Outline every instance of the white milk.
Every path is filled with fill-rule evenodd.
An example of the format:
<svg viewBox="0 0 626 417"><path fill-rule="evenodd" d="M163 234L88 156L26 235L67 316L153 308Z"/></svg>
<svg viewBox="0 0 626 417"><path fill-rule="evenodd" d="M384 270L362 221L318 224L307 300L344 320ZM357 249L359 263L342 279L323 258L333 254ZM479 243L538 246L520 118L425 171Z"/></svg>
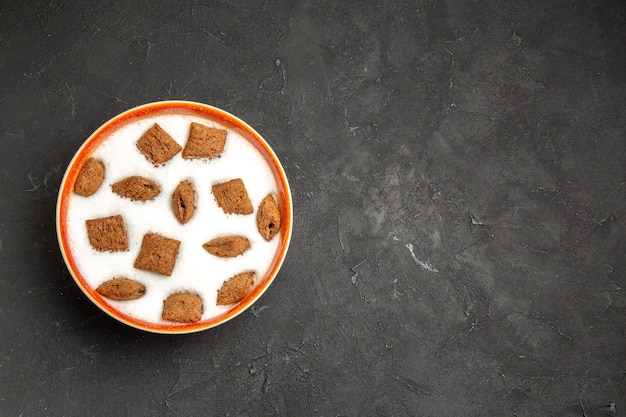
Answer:
<svg viewBox="0 0 626 417"><path fill-rule="evenodd" d="M259 234L256 224L256 213L261 200L270 193L277 199L277 186L270 167L256 148L237 133L210 120L190 115L164 115L135 121L122 127L97 148L92 156L104 163L105 178L98 192L88 197L71 194L67 215L67 227L70 247L80 273L94 290L103 282L116 277L125 277L139 281L147 287L145 295L136 300L118 301L106 299L116 309L135 318L154 323L167 323L161 319L163 302L171 293L189 291L199 294L203 301L203 320L216 316L228 310L230 306L216 306L217 292L225 280L241 272L256 271L255 284L265 275L278 248L279 235L267 243ZM136 147L137 139L156 122L184 148L191 121L228 130L225 146L221 157L208 160L184 160L180 152L162 166L154 167ZM170 277L133 268L144 235L150 232L181 241L177 261ZM88 241L85 220L117 215L123 216L128 235L129 250L124 252L97 252ZM240 177L245 185L255 211L251 215L225 214L213 197L211 185ZM111 191L111 184L133 175L140 175L155 181L162 192L152 201L140 202L121 197ZM189 222L183 226L176 220L171 205L172 193L181 180L189 180L196 191L196 210ZM250 240L251 248L236 258L221 258L211 255L201 245L216 237L230 234L243 235Z"/></svg>

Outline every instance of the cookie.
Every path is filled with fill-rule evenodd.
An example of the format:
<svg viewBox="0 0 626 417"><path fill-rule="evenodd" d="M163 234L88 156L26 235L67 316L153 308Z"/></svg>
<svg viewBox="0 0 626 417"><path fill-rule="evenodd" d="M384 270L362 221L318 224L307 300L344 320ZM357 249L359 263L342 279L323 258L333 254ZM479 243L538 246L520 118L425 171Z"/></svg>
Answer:
<svg viewBox="0 0 626 417"><path fill-rule="evenodd" d="M242 236L233 235L231 236L225 236L216 238L202 245L205 250L215 256L226 258L230 257L234 257L242 254L250 248L250 242L246 237Z"/></svg>
<svg viewBox="0 0 626 417"><path fill-rule="evenodd" d="M212 185L212 190L217 203L221 207L225 213L244 214L251 214L254 210L249 198L243 181L238 178L222 183Z"/></svg>
<svg viewBox="0 0 626 417"><path fill-rule="evenodd" d="M144 295L146 290L144 285L137 281L126 278L113 278L101 284L96 290L97 293L105 297L117 300L134 300Z"/></svg>
<svg viewBox="0 0 626 417"><path fill-rule="evenodd" d="M86 224L89 242L94 249L98 251L124 251L128 249L128 245L127 234L124 221L121 215L115 215L115 216L86 220Z"/></svg>
<svg viewBox="0 0 626 417"><path fill-rule="evenodd" d="M266 241L270 241L278 232L281 226L281 215L277 204L272 195L268 194L262 201L257 211L257 216L256 221L258 230L261 235Z"/></svg>
<svg viewBox="0 0 626 417"><path fill-rule="evenodd" d="M224 282L224 283L218 291L217 300L217 305L229 305L243 300L249 292L254 279L254 272L245 272L236 275Z"/></svg>
<svg viewBox="0 0 626 417"><path fill-rule="evenodd" d="M74 186L74 192L82 196L91 196L98 190L104 179L105 169L103 163L90 156L83 164L77 176Z"/></svg>
<svg viewBox="0 0 626 417"><path fill-rule="evenodd" d="M172 197L172 208L175 216L179 223L185 224L190 220L194 213L195 209L195 192L190 182L186 180L180 182L174 191Z"/></svg>
<svg viewBox="0 0 626 417"><path fill-rule="evenodd" d="M198 123L192 122L190 125L190 129L187 142L182 152L183 159L190 159L205 158L209 159L219 157L223 150L225 144L227 132L223 129L209 127Z"/></svg>
<svg viewBox="0 0 626 417"><path fill-rule="evenodd" d="M170 295L164 301L162 313L162 319L170 321L184 323L192 323L200 321L203 310L203 305L201 297L195 293L183 292Z"/></svg>
<svg viewBox="0 0 626 417"><path fill-rule="evenodd" d="M173 270L177 259L180 243L180 241L152 233L147 233L143 238L141 248L134 264L135 268L156 273L165 276L171 276Z"/></svg>
<svg viewBox="0 0 626 417"><path fill-rule="evenodd" d="M156 123L152 127L145 132L137 142L136 145L139 150L146 158L149 161L156 166L161 165L168 161L174 156L182 150L182 148L171 136Z"/></svg>
<svg viewBox="0 0 626 417"><path fill-rule="evenodd" d="M117 194L123 197L128 198L134 201L148 201L153 199L160 194L160 188L155 182L147 178L139 176L132 176L124 179L111 185L112 191Z"/></svg>

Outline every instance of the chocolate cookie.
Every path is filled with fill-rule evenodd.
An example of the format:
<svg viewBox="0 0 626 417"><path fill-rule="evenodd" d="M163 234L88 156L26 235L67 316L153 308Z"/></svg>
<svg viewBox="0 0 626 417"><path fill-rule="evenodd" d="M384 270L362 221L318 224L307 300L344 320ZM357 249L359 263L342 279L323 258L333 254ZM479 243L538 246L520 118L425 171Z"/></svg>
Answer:
<svg viewBox="0 0 626 417"><path fill-rule="evenodd" d="M181 151L182 147L164 130L156 123L152 127L145 132L137 142L136 145L140 152L151 162L156 166L163 164L168 161L179 152Z"/></svg>
<svg viewBox="0 0 626 417"><path fill-rule="evenodd" d="M144 285L137 281L126 278L114 278L102 283L96 290L97 293L105 297L117 300L131 300L136 299L144 295L146 290Z"/></svg>
<svg viewBox="0 0 626 417"><path fill-rule="evenodd" d="M186 180L180 182L174 191L172 197L172 207L175 217L181 224L185 224L190 220L194 213L195 209L195 192L190 182Z"/></svg>
<svg viewBox="0 0 626 417"><path fill-rule="evenodd" d="M74 186L74 193L84 196L91 196L98 190L104 179L105 169L103 163L91 157L85 161L78 174Z"/></svg>
<svg viewBox="0 0 626 417"><path fill-rule="evenodd" d="M217 305L226 305L238 302L244 299L249 292L254 279L254 272L251 271L238 274L224 282L223 286L218 290L217 301Z"/></svg>
<svg viewBox="0 0 626 417"><path fill-rule="evenodd" d="M124 179L111 185L113 192L123 197L136 201L148 201L153 199L160 194L160 188L155 182L147 178L139 176L132 176Z"/></svg>
<svg viewBox="0 0 626 417"><path fill-rule="evenodd" d="M267 195L262 201L258 209L256 219L258 231L266 241L269 241L277 234L281 227L281 214L277 204L272 195Z"/></svg>
<svg viewBox="0 0 626 417"><path fill-rule="evenodd" d="M138 256L134 264L135 268L156 273L167 276L171 276L179 252L180 241L162 236L152 233L148 233L143 238L141 248Z"/></svg>
<svg viewBox="0 0 626 417"><path fill-rule="evenodd" d="M108 217L86 220L86 224L89 241L92 247L98 251L124 251L128 249L128 245L127 234L124 221L121 215L117 215Z"/></svg>
<svg viewBox="0 0 626 417"><path fill-rule="evenodd" d="M238 178L226 182L213 185L212 190L217 203L221 207L225 213L244 214L251 214L254 210L249 198L243 181Z"/></svg>
<svg viewBox="0 0 626 417"><path fill-rule="evenodd" d="M219 157L223 150L225 144L227 132L226 130L209 127L198 123L192 122L190 125L190 129L187 142L182 152L182 158L187 159L205 158L209 159Z"/></svg>
<svg viewBox="0 0 626 417"><path fill-rule="evenodd" d="M225 236L216 238L202 245L204 249L213 255L225 258L238 256L242 254L250 248L250 242L246 237L242 236L233 235L231 236Z"/></svg>
<svg viewBox="0 0 626 417"><path fill-rule="evenodd" d="M202 299L196 293L180 292L168 296L164 303L162 314L162 318L169 321L185 323L189 323L198 322L201 318L203 307Z"/></svg>

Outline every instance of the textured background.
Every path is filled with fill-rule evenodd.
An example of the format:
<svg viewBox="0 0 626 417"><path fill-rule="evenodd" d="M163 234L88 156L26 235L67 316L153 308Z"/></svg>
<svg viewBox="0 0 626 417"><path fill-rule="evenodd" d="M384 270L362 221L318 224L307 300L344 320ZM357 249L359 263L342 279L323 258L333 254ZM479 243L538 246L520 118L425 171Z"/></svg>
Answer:
<svg viewBox="0 0 626 417"><path fill-rule="evenodd" d="M619 1L456 1L311 2L226 0L218 2L161 1L5 2L0 3L0 416L125 415L306 416L626 416L626 5ZM219 328L187 336L159 336L133 330L109 318L84 298L64 266L56 241L54 215L58 186L72 154L91 132L111 117L133 106L162 99L187 99L219 106L247 121L272 144L290 177L295 207L295 229L290 252L275 283L249 311Z"/></svg>

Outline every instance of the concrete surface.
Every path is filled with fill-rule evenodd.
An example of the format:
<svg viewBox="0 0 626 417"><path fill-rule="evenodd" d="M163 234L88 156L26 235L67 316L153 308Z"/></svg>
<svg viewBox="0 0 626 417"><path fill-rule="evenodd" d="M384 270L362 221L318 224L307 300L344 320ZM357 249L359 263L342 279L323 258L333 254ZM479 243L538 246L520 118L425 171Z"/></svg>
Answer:
<svg viewBox="0 0 626 417"><path fill-rule="evenodd" d="M626 5L619 1L445 1L317 2L228 0L216 2L162 1L2 2L0 12L0 416L192 416L626 416ZM54 211L59 183L73 154L90 133L109 118L136 105L163 99L187 99L211 104L234 113L257 129L273 146L289 175L295 204L295 229L289 255L276 281L253 308L222 327L189 336L160 336L136 331L114 321L91 304L74 283L64 265L55 238Z"/></svg>

